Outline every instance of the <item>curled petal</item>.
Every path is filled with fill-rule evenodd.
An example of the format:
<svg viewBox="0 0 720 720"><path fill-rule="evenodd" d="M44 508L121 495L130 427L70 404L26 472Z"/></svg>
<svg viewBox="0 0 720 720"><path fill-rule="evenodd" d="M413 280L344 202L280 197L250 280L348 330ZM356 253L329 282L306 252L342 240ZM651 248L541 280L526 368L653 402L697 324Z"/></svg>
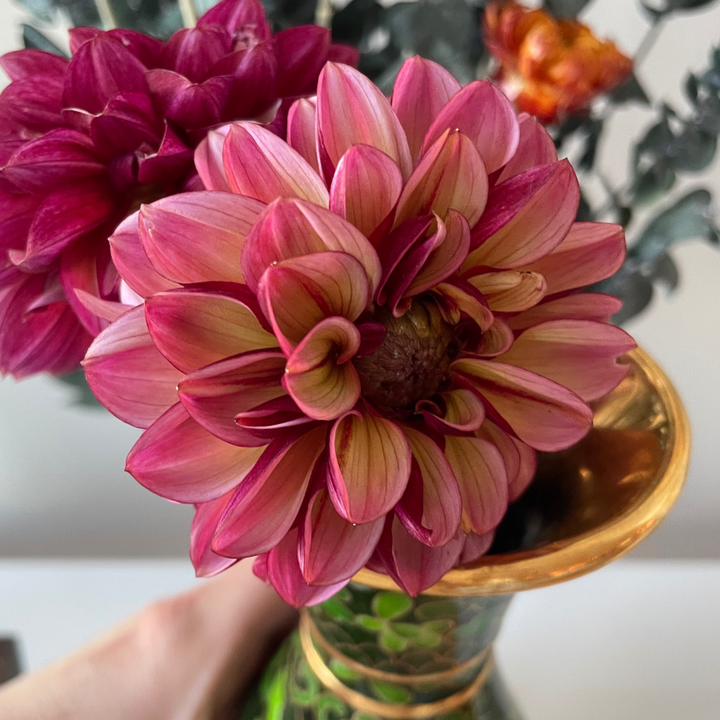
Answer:
<svg viewBox="0 0 720 720"><path fill-rule="evenodd" d="M198 146L195 152L194 159L196 169L206 189L227 192L232 192L223 163L222 153L225 140L231 126L225 125L209 131L207 135Z"/></svg>
<svg viewBox="0 0 720 720"><path fill-rule="evenodd" d="M179 397L188 412L198 423L215 436L231 444L256 446L264 443L251 438L236 423L236 415L260 406L286 394L281 384L285 368L285 356L276 350L248 353L218 362L198 370L182 379L178 386Z"/></svg>
<svg viewBox="0 0 720 720"><path fill-rule="evenodd" d="M505 432L488 419L476 433L477 437L492 442L502 455L508 479L509 490L508 501L513 502L522 494L534 477L537 467L537 454L535 450L511 435Z"/></svg>
<svg viewBox="0 0 720 720"><path fill-rule="evenodd" d="M527 370L504 363L493 361L467 358L455 361L451 367L453 372L467 379L483 397L502 421L523 441L535 449L550 452L566 448L578 441L588 432L592 424L592 411L576 394L563 386Z"/></svg>
<svg viewBox="0 0 720 720"><path fill-rule="evenodd" d="M197 577L211 577L219 573L236 563L237 559L224 557L215 553L211 548L211 544L221 518L229 501L235 492L231 491L216 499L198 505L192 522L190 534L190 557Z"/></svg>
<svg viewBox="0 0 720 720"><path fill-rule="evenodd" d="M636 347L634 340L622 329L608 324L581 320L555 320L531 327L520 334L510 350L498 359L503 362L516 365L548 378L572 390L587 402L600 398L615 388L627 374L630 365L618 364L617 357Z"/></svg>
<svg viewBox="0 0 720 720"><path fill-rule="evenodd" d="M425 434L406 427L404 431L408 439L413 457L412 469L406 491L395 509L396 515L411 535L426 545L440 546L450 542L457 532L462 514L462 501L457 481L446 457L436 443Z"/></svg>
<svg viewBox="0 0 720 720"><path fill-rule="evenodd" d="M344 518L358 524L373 521L390 511L402 496L407 485L411 467L411 454L407 438L399 426L388 420L365 413L354 411L339 419L333 426L330 436L330 468L328 487L335 507Z"/></svg>
<svg viewBox="0 0 720 720"><path fill-rule="evenodd" d="M620 311L622 305L622 301L612 296L598 293L582 293L546 301L507 320L510 327L515 331L520 331L547 321L562 319L593 320L599 322L608 322L613 315Z"/></svg>
<svg viewBox="0 0 720 720"><path fill-rule="evenodd" d="M607 223L574 223L566 237L562 241L550 254L533 263L528 269L541 273L546 277L549 295L590 285L610 277L622 266L626 254L625 235L621 226Z"/></svg>
<svg viewBox="0 0 720 720"><path fill-rule="evenodd" d="M257 291L260 278L271 265L287 259L328 251L346 253L358 260L365 270L373 295L379 283L381 272L380 262L376 252L365 236L352 225L328 210L304 201L284 199L276 201L269 205L249 235L242 254L242 268L245 281L253 291Z"/></svg>
<svg viewBox="0 0 720 720"><path fill-rule="evenodd" d="M143 305L130 310L104 330L94 341L87 352L83 365L88 383L94 394L107 409L123 421L135 426L145 428L150 426L177 401L177 385L183 375L165 359L156 348L147 329Z"/></svg>
<svg viewBox="0 0 720 720"><path fill-rule="evenodd" d="M219 497L238 485L247 475L261 456L263 449L238 447L226 443L207 432L190 417L182 404L177 403L147 429L133 447L128 455L126 469L137 481L156 494L176 502L189 503L206 502Z"/></svg>
<svg viewBox="0 0 720 720"><path fill-rule="evenodd" d="M198 287L180 289L159 293L148 299L145 306L148 328L158 349L174 365L183 372L188 373L215 362L241 353L272 348L278 346L275 337L262 328L255 314L248 305L249 299L239 295Z"/></svg>
<svg viewBox="0 0 720 720"><path fill-rule="evenodd" d="M402 190L402 177L396 163L383 152L367 145L354 145L340 158L332 183L330 193L330 209L352 224L369 238L393 210Z"/></svg>
<svg viewBox="0 0 720 720"><path fill-rule="evenodd" d="M284 351L288 354L320 321L332 316L338 316L353 321L366 309L369 298L368 280L363 267L353 256L340 252L324 252L292 258L280 262L269 267L261 278L258 291L259 300L265 314L271 323Z"/></svg>
<svg viewBox="0 0 720 720"><path fill-rule="evenodd" d="M322 321L312 329L288 358L284 386L300 408L307 416L316 420L332 420L352 410L360 396L361 386L357 371L349 360L356 354L360 344L360 333L352 323L342 317L332 317Z"/></svg>
<svg viewBox="0 0 720 720"><path fill-rule="evenodd" d="M449 210L453 209L463 214L472 228L483 214L488 196L488 177L480 154L470 139L460 131L445 131L426 152L407 182L400 197L396 214L396 225L412 217L434 213L445 219Z"/></svg>
<svg viewBox="0 0 720 720"><path fill-rule="evenodd" d="M558 158L554 142L547 131L538 119L523 112L518 118L519 128L519 142L517 150L496 179L496 185L524 171L537 166L556 162Z"/></svg>
<svg viewBox="0 0 720 720"><path fill-rule="evenodd" d="M510 179L501 185L493 188L488 199L488 205L481 222L473 231L473 245L478 247L470 254L464 265L466 270L476 266L486 266L504 269L516 268L539 260L558 246L568 233L575 219L579 202L579 186L574 170L566 159L553 165L536 167Z"/></svg>
<svg viewBox="0 0 720 720"><path fill-rule="evenodd" d="M438 432L444 435L456 433L465 433L474 431L482 425L485 418L485 410L482 402L472 390L465 388L457 388L440 394L444 408L444 415L439 415L430 404L426 403L420 406L426 422Z"/></svg>
<svg viewBox="0 0 720 720"><path fill-rule="evenodd" d="M406 296L419 294L431 289L455 273L463 263L470 246L470 227L466 219L461 213L450 209L445 224L445 233L441 242L430 254L422 267L405 291Z"/></svg>
<svg viewBox="0 0 720 720"><path fill-rule="evenodd" d="M460 532L451 540L443 546L433 547L421 543L408 532L397 517L389 517L378 547L378 553L386 570L401 588L414 597L438 582L458 562L464 543L464 535Z"/></svg>
<svg viewBox="0 0 720 720"><path fill-rule="evenodd" d="M493 173L507 163L517 150L519 139L519 127L515 112L510 102L501 91L488 80L472 82L452 96L429 128L423 144L423 153L427 151L446 130L458 130L469 137L478 150L488 173Z"/></svg>
<svg viewBox="0 0 720 720"><path fill-rule="evenodd" d="M287 603L295 607L312 606L329 599L348 583L349 579L344 580L336 584L312 586L306 583L300 568L298 553L298 529L295 528L288 533L281 542L268 553L267 560L267 578L278 593Z"/></svg>
<svg viewBox="0 0 720 720"><path fill-rule="evenodd" d="M316 463L325 444L326 431L324 427L318 427L294 440L285 440L271 444L228 504L212 546L214 551L226 556L241 558L266 552L279 543L292 526L300 508Z"/></svg>
<svg viewBox="0 0 720 720"><path fill-rule="evenodd" d="M236 424L246 433L248 440L245 444L263 444L301 430L301 425L310 425L314 422L302 412L290 396L286 395L269 401L253 409L238 413L235 419Z"/></svg>
<svg viewBox="0 0 720 720"><path fill-rule="evenodd" d="M299 555L300 563L305 581L312 585L330 585L348 580L365 565L374 551L384 527L384 516L374 521L360 525L351 523L338 514L326 489L324 489L317 492L310 501L303 525L300 530Z"/></svg>
<svg viewBox="0 0 720 720"><path fill-rule="evenodd" d="M243 282L240 260L242 247L248 234L264 208L263 204L250 198L215 191L184 193L168 197L141 208L139 221L140 237L148 258L156 270L171 281L184 284L211 281Z"/></svg>
<svg viewBox="0 0 720 720"><path fill-rule="evenodd" d="M428 129L437 116L453 95L460 90L461 85L450 73L437 63L417 56L405 60L398 74L393 89L391 104L407 136L412 161L417 161Z"/></svg>
<svg viewBox="0 0 720 720"><path fill-rule="evenodd" d="M406 136L390 104L381 92L369 79L353 68L329 62L319 76L317 98L317 116L318 142L329 163L329 172L325 171L328 181L343 155L352 145L365 144L382 151L399 166L404 180L409 177L412 164Z"/></svg>
<svg viewBox="0 0 720 720"><path fill-rule="evenodd" d="M135 212L121 223L109 239L111 255L118 272L129 287L141 297L147 297L159 292L179 287L177 283L170 281L156 270L151 263L143 247L138 226L139 218L139 213Z"/></svg>
<svg viewBox="0 0 720 720"><path fill-rule="evenodd" d="M232 124L223 147L223 164L232 191L268 203L280 197L304 199L326 208L329 202L328 191L318 174L298 153L276 135L260 125L248 122Z"/></svg>
<svg viewBox="0 0 720 720"><path fill-rule="evenodd" d="M301 98L294 103L289 110L287 124L287 142L319 175L321 174L316 145L316 98Z"/></svg>
<svg viewBox="0 0 720 720"><path fill-rule="evenodd" d="M508 478L501 453L492 443L480 438L459 437L449 436L446 440L445 452L460 487L463 505L463 530L482 535L494 529L499 523L506 511L508 502Z"/></svg>
<svg viewBox="0 0 720 720"><path fill-rule="evenodd" d="M496 316L492 325L488 330L484 332L480 344L473 353L482 357L495 357L507 352L512 347L514 340L514 333L508 324L502 319Z"/></svg>
<svg viewBox="0 0 720 720"><path fill-rule="evenodd" d="M492 273L485 273L468 279L468 282L480 291L486 299L490 308L494 312L519 312L537 305L547 293L547 284L543 275L538 272L520 271L511 270Z"/></svg>
<svg viewBox="0 0 720 720"><path fill-rule="evenodd" d="M232 35L236 34L240 35L247 34L259 41L268 40L271 36L271 30L267 21L263 4L258 0L223 0L210 8L197 22L198 27L205 25L219 25L223 27Z"/></svg>
<svg viewBox="0 0 720 720"><path fill-rule="evenodd" d="M490 328L494 321L492 313L485 303L480 293L468 283L453 277L452 281L441 283L433 290L440 299L441 303L440 308L444 315L447 322L451 324L458 324L463 314L469 317L485 332Z"/></svg>

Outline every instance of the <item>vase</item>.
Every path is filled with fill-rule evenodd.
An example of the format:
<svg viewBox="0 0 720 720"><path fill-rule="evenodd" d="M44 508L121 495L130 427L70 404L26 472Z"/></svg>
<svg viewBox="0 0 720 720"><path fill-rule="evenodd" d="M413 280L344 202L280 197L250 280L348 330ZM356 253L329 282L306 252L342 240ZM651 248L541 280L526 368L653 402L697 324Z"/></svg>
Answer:
<svg viewBox="0 0 720 720"><path fill-rule="evenodd" d="M690 445L689 426L682 404L666 376L645 352L636 349L623 360L631 366L627 377L612 393L595 404L593 429L582 442L565 451L541 456L536 477L524 496L512 505L498 530L490 553L471 565L454 570L416 599L402 593L389 577L363 569L348 586L324 603L302 610L299 626L273 657L244 707L241 720L369 720L374 719L521 720L494 662L492 647L513 594L567 580L597 569L630 550L656 527L676 501L687 472Z"/></svg>

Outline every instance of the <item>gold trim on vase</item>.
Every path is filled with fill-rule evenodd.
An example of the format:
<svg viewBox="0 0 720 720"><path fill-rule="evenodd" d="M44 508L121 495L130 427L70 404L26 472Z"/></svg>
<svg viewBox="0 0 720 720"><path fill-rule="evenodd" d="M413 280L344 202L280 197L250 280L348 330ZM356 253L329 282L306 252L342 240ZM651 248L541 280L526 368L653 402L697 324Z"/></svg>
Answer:
<svg viewBox="0 0 720 720"><path fill-rule="evenodd" d="M302 613L299 633L303 653L310 667L324 687L357 711L394 720L424 720L449 713L460 708L478 694L487 681L494 667L494 658L491 648L487 654L487 658L478 675L467 687L443 699L429 703L409 704L394 704L383 702L367 696L348 687L336 677L325 663L314 645L307 613Z"/></svg>
<svg viewBox="0 0 720 720"><path fill-rule="evenodd" d="M638 347L623 359L630 366L628 375L612 393L593 404L594 427L584 441L566 451L550 454L547 458L574 462L571 491L576 495L577 505L555 529L555 539L526 550L486 556L466 567L451 570L435 585L423 592L428 596L482 596L508 594L559 583L588 573L627 553L655 529L676 501L686 477L690 451L690 429L688 419L678 394L665 374L650 356ZM401 591L390 577L364 568L353 577L355 581L377 589Z"/></svg>
<svg viewBox="0 0 720 720"><path fill-rule="evenodd" d="M484 650L471 658L450 669L438 672L413 675L406 675L379 670L356 661L342 653L330 644L313 621L306 609L301 609L300 632L308 634L312 641L317 645L333 659L342 663L352 670L369 678L395 684L410 685L423 685L429 683L440 683L447 682L459 677L475 668L479 668L489 655L489 649Z"/></svg>

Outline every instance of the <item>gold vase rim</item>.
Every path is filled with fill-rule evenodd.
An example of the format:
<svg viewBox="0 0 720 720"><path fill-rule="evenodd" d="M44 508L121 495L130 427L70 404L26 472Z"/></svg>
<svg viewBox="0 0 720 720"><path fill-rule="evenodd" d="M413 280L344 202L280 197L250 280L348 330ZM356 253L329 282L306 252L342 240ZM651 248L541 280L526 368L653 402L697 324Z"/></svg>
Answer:
<svg viewBox="0 0 720 720"><path fill-rule="evenodd" d="M483 596L513 593L555 584L589 573L624 555L650 534L664 518L677 499L686 478L690 453L690 426L682 401L666 374L646 352L638 348L627 354L625 361L631 365L630 373L620 386L597 404L595 410L595 424L608 423L603 427L610 428L625 423L622 402L641 402L650 408L642 417L642 425L662 438L662 447L657 469L647 481L642 495L629 505L618 509L609 519L575 536L532 549L485 556L471 565L452 570L423 594L442 596ZM352 580L377 589L401 591L389 576L363 568ZM628 393L636 392L637 397L628 399Z"/></svg>

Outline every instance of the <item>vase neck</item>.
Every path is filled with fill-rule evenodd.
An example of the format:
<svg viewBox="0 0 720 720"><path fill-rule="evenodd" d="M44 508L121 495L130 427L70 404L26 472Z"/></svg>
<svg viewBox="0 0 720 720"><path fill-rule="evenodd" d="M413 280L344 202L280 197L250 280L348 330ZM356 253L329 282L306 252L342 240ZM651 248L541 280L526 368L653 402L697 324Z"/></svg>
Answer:
<svg viewBox="0 0 720 720"><path fill-rule="evenodd" d="M339 695L344 693L368 714L379 704L438 706L456 701L462 705L464 695L476 693L491 671L493 642L497 635L511 596L477 597L438 597L422 595L417 598L352 583L331 599L304 612L300 630L304 653L316 674Z"/></svg>

